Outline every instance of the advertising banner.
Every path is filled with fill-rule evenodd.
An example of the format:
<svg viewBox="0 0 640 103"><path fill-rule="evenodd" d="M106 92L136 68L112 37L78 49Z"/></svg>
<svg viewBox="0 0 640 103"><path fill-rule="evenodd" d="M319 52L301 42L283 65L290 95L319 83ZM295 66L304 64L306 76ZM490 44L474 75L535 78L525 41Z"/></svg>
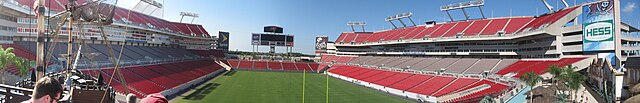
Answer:
<svg viewBox="0 0 640 103"><path fill-rule="evenodd" d="M615 27L614 14L614 6L613 0L604 1L583 6L582 20L583 28L583 51L594 51L615 50L614 32L615 33L614 25Z"/></svg>
<svg viewBox="0 0 640 103"><path fill-rule="evenodd" d="M229 32L227 32L219 31L218 42L218 47L216 47L220 50L227 51L229 50Z"/></svg>
<svg viewBox="0 0 640 103"><path fill-rule="evenodd" d="M328 37L324 36L320 36L322 37L316 37L316 50L325 50L327 47Z"/></svg>

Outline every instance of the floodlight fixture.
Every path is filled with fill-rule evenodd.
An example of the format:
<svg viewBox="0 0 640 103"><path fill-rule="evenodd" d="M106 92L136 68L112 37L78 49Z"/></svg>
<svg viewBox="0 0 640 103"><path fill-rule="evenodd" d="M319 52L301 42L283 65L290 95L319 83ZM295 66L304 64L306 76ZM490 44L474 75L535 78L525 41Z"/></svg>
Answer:
<svg viewBox="0 0 640 103"><path fill-rule="evenodd" d="M484 0L472 0L474 1L463 2L451 4L445 5L440 7L441 12L442 11L445 11L449 17L451 21L453 21L453 17L451 17L451 14L447 11L461 9L463 12L466 19L468 21L470 16L469 16L465 9L466 8L478 7L482 16L482 18L486 18L484 15L484 14L481 7L484 6Z"/></svg>
<svg viewBox="0 0 640 103"><path fill-rule="evenodd" d="M156 0L142 0L140 1L145 2L151 5L152 6L159 8L162 8L163 6L163 4L155 1Z"/></svg>
<svg viewBox="0 0 640 103"><path fill-rule="evenodd" d="M414 25L412 26L416 26L415 22L410 18L413 14L412 12L407 12L405 13L400 13L396 15L390 16L386 18L385 17L385 21L389 22L395 27L393 28L397 28L393 22L391 21L396 20L397 20L405 27L407 27L403 20L401 19L406 18L408 18L411 22Z"/></svg>
<svg viewBox="0 0 640 103"><path fill-rule="evenodd" d="M193 23L194 19L199 17L199 14L187 12L180 12L181 20L180 18L180 23L182 23L182 21L185 16L192 17L192 19L191 23Z"/></svg>
<svg viewBox="0 0 640 103"><path fill-rule="evenodd" d="M362 32L366 32L365 31L364 25L365 26L368 24L365 22L358 22L350 21L352 22L348 22L347 25L351 27L353 32L355 32L355 30L354 26L361 26L362 30Z"/></svg>

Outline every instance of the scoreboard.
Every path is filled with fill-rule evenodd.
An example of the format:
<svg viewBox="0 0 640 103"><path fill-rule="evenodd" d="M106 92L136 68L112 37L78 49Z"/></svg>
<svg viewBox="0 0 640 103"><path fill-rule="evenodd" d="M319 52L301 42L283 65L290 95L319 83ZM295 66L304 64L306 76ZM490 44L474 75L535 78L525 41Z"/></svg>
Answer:
<svg viewBox="0 0 640 103"><path fill-rule="evenodd" d="M252 45L269 46L276 46L293 47L294 45L294 37L293 35L277 34L256 33L252 33L251 43Z"/></svg>

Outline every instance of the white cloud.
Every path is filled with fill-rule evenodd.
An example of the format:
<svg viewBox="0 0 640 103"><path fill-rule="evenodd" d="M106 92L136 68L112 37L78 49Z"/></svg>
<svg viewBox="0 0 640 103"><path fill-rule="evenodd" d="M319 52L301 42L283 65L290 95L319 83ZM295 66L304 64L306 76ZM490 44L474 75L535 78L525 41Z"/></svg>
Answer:
<svg viewBox="0 0 640 103"><path fill-rule="evenodd" d="M636 3L632 2L631 2L627 3L627 4L623 9L622 11L626 13L628 13L633 12L636 7L637 9Z"/></svg>

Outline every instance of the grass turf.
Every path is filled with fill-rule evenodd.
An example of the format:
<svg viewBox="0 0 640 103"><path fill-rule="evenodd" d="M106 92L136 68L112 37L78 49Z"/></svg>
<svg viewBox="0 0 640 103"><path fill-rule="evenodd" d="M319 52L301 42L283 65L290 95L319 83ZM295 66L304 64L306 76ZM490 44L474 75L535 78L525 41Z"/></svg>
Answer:
<svg viewBox="0 0 640 103"><path fill-rule="evenodd" d="M181 95L170 101L173 103L258 103L301 103L303 100L303 73L269 72L243 71L233 71L207 82L195 89ZM374 90L352 84L344 81L329 77L329 102L334 103L401 103L414 102L403 99L374 91ZM305 103L326 103L326 92L327 78L325 74L306 73L304 96Z"/></svg>

